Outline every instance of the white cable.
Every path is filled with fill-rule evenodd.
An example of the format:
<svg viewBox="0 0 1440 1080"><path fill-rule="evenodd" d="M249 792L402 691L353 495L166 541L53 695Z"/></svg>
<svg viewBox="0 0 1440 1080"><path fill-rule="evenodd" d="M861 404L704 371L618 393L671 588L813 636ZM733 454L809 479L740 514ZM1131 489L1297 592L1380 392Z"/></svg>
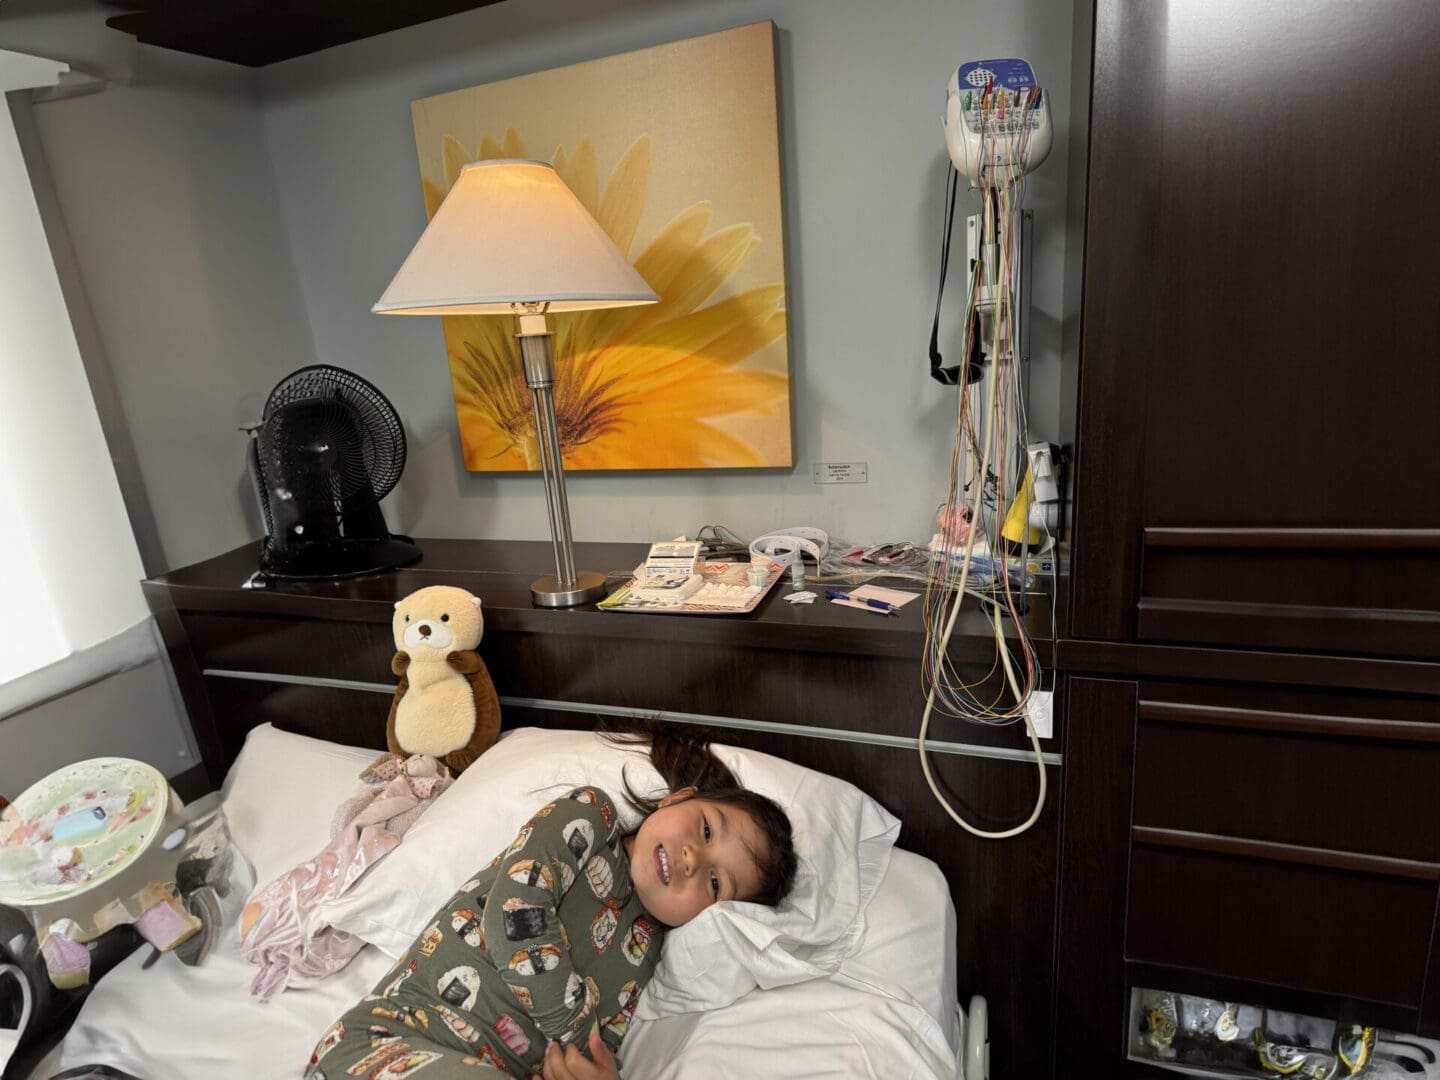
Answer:
<svg viewBox="0 0 1440 1080"><path fill-rule="evenodd" d="M1022 824L1006 830L990 831L979 829L965 820L943 796L931 772L926 751L926 739L930 717L932 713L934 689L928 695L918 740L920 759L923 773L933 795L949 816L969 833L983 839L1006 839L1022 834L1035 824L1043 810L1047 792L1047 775L1041 747L1027 710L1023 715L1023 721L1034 752L1039 775L1037 799L1031 814ZM997 613L994 623L1001 657L1012 692L1020 699L1020 695L1007 649L1004 644Z"/></svg>

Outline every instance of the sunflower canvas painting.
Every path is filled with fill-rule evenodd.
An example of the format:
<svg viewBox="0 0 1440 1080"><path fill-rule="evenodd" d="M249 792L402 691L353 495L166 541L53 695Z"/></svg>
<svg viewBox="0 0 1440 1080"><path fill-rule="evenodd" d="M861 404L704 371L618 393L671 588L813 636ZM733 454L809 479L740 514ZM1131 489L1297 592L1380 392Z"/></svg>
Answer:
<svg viewBox="0 0 1440 1080"><path fill-rule="evenodd" d="M661 299L652 305L554 315L555 405L566 471L784 467L792 464L789 367L773 24L762 23L422 99L411 105L427 217L432 217L464 165L473 160L525 158L549 161ZM524 382L513 317L451 316L442 320L466 467L472 471L520 471L540 468L531 398Z"/></svg>

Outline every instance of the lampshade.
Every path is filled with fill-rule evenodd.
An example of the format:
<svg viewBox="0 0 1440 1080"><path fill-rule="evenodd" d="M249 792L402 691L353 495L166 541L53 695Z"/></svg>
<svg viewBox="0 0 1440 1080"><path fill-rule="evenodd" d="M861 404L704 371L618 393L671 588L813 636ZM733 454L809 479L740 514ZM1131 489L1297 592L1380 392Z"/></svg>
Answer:
<svg viewBox="0 0 1440 1080"><path fill-rule="evenodd" d="M372 311L383 314L511 314L514 304L544 302L555 312L655 303L659 299L549 163L508 159L467 164L402 266Z"/></svg>

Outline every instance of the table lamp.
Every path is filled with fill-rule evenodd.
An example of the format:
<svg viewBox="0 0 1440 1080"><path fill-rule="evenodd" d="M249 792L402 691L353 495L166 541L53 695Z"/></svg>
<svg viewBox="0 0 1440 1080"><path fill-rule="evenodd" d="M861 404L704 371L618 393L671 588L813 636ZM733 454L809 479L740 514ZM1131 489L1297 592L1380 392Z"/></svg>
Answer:
<svg viewBox="0 0 1440 1080"><path fill-rule="evenodd" d="M532 397L557 572L531 583L532 599L541 607L567 607L598 600L606 591L603 574L575 571L570 521L553 396L553 362L547 313L656 303L659 299L549 163L506 159L468 163L372 312L383 314L434 315L500 314L517 316L524 376Z"/></svg>

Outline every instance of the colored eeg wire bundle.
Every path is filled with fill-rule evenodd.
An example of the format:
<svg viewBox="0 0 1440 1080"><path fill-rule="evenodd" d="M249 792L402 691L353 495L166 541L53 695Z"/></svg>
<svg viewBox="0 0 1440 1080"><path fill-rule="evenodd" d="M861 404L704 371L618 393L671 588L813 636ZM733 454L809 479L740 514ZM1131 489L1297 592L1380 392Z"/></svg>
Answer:
<svg viewBox="0 0 1440 1080"><path fill-rule="evenodd" d="M952 554L960 544L953 532L960 522L959 510L963 491L973 486L978 497L988 483L990 452L996 453L995 472L999 475L991 534L997 536L1005 514L1006 475L1012 464L1006 450L1024 445L1024 405L1013 360L1016 352L1013 321L1014 237L1020 209L1020 200L1011 198L1011 190L1023 183L1023 171L1014 164L1021 159L1026 128L1008 135L1006 165L997 164L994 151L988 173L1004 172L1004 182L983 188L987 235L993 220L998 243L994 247L1000 263L990 354L997 359L989 386L991 395L981 419L989 436L983 446L976 432L968 385L961 390L955 440L952 446L949 487L942 522L942 551ZM965 683L952 674L943 652L934 647L943 635L944 613L958 599L956 582L966 578L974 541L965 544L965 560L941 559L932 562L927 604L935 616L929 620L931 646L926 653L926 684L937 688L943 713L978 723L1011 723L1022 715L1021 705L998 711L972 698ZM965 323L968 355L978 321L973 316L984 266L977 267L972 278ZM1026 653L1027 691L1034 675L1034 651L1019 621L1021 649ZM1008 575L1003 573L997 581L1012 618L1018 614ZM969 447L970 478L967 484L959 482L963 444ZM971 508L972 522L981 522L982 497ZM1011 440L1011 416L1020 437ZM1008 561L1004 549L995 551L1002 564ZM982 108L989 109L990 100L987 92ZM1020 108L1029 104L1033 91Z"/></svg>
<svg viewBox="0 0 1440 1080"><path fill-rule="evenodd" d="M1042 676L1038 659L1011 589L1008 557L1000 533L1006 514L1007 472L1017 472L1023 484L1027 436L1025 406L1019 378L1013 304L1018 268L1014 264L1024 193L1024 157L1029 131L1026 114L1038 103L1038 89L1032 88L1010 108L1020 114L1012 132L1004 130L1007 92L989 85L980 100L982 230L978 261L973 268L965 318L965 358L971 356L980 322L977 315L982 276L993 274L985 263L986 237L995 236L995 259L990 378L977 432L968 377L960 379L956 428L950 458L949 481L940 525L939 548L932 558L923 605L926 639L921 667L926 699L918 741L921 765L933 795L953 820L978 838L999 839L1020 835L1037 821L1045 802L1047 783L1044 759L1026 707ZM989 727L1024 722L1039 770L1039 789L1034 809L1026 821L1010 829L991 831L976 828L959 815L940 791L929 766L925 742L931 717L934 713ZM988 536L993 537L991 556L1000 562L996 594L988 612L996 644L996 659L979 682L967 682L950 661L947 648L965 597L976 535L986 522L986 493L992 471L996 481ZM1015 628L1020 655L1013 653L1001 622L1002 605ZM978 688L992 682L999 668L1004 678L991 701L981 699ZM968 525L963 541L959 535L966 490L971 492ZM1007 705L1001 701L1007 686L1014 701Z"/></svg>

